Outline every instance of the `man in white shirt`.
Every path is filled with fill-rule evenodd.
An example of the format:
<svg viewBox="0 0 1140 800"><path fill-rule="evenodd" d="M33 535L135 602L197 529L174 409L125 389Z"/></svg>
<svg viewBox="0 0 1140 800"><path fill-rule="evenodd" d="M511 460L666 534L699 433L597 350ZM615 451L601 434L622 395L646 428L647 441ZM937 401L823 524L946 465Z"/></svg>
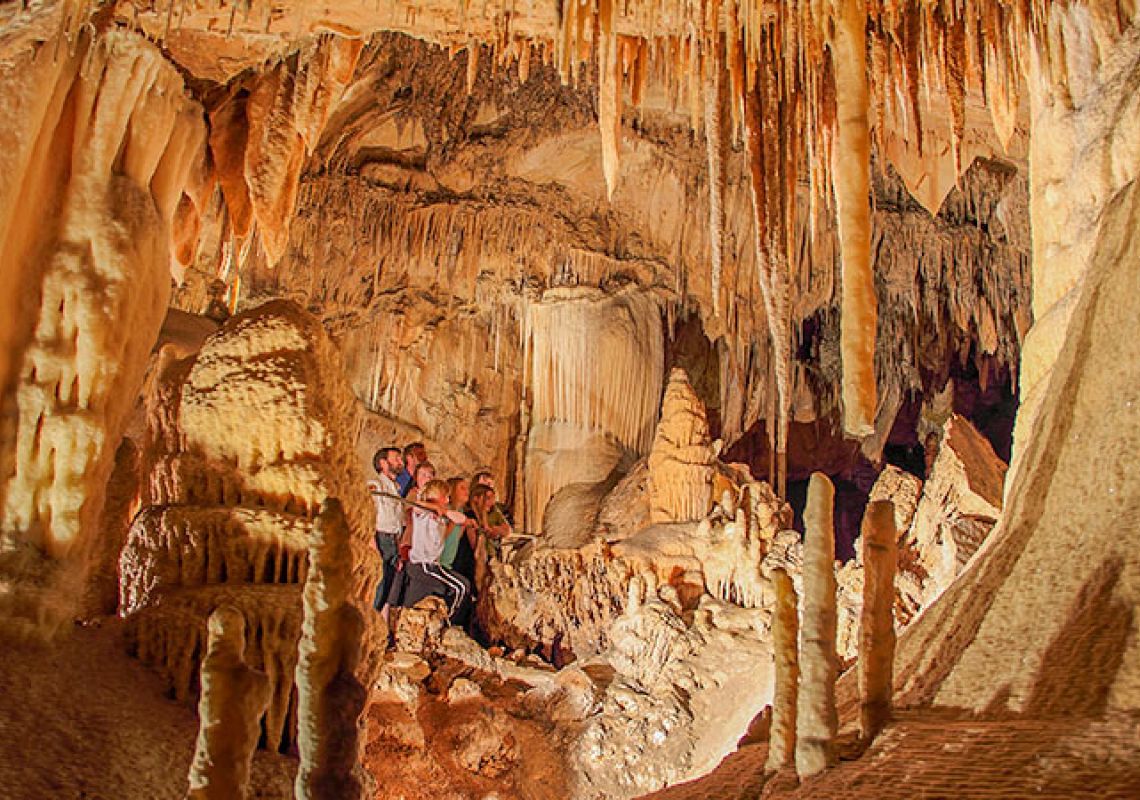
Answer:
<svg viewBox="0 0 1140 800"><path fill-rule="evenodd" d="M402 451L395 447L384 447L374 453L373 465L378 475L377 479L367 483L375 506L375 520L374 533L376 545L383 558L383 575L374 600L374 608L385 614L390 601L388 596L394 581L399 557L398 542L402 530L404 517L396 476L403 467Z"/></svg>

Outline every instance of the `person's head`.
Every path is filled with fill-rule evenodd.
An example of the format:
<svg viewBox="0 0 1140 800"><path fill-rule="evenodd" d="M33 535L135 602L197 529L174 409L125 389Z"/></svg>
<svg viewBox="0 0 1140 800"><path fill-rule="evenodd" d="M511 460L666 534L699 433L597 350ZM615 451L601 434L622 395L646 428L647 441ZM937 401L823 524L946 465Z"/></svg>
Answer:
<svg viewBox="0 0 1140 800"><path fill-rule="evenodd" d="M471 487L469 503L472 509L479 513L484 513L490 511L494 504L495 500L495 492L493 488L483 484L479 484Z"/></svg>
<svg viewBox="0 0 1140 800"><path fill-rule="evenodd" d="M476 486L481 485L495 489L495 483L491 472L485 470L476 473L471 483Z"/></svg>
<svg viewBox="0 0 1140 800"><path fill-rule="evenodd" d="M427 454L425 446L422 442L415 442L406 446L403 451L404 466L409 473L414 475L418 465L427 461Z"/></svg>
<svg viewBox="0 0 1140 800"><path fill-rule="evenodd" d="M449 489L449 495L452 506L457 509L461 509L468 501L469 497L469 483L466 478L458 477L453 477L448 481Z"/></svg>
<svg viewBox="0 0 1140 800"><path fill-rule="evenodd" d="M402 458L401 451L395 447L389 446L377 450L373 458L373 464L375 471L379 474L383 474L393 478L402 466Z"/></svg>
<svg viewBox="0 0 1140 800"><path fill-rule="evenodd" d="M448 483L442 480L431 479L421 488L419 500L424 503L441 505L446 506L448 502Z"/></svg>
<svg viewBox="0 0 1140 800"><path fill-rule="evenodd" d="M431 462L425 460L417 465L414 472L415 482L416 487L422 490L429 482L435 479L436 473L434 466Z"/></svg>
<svg viewBox="0 0 1140 800"><path fill-rule="evenodd" d="M940 441L940 437L938 433L932 431L925 437L923 446L926 476L929 477L939 453Z"/></svg>

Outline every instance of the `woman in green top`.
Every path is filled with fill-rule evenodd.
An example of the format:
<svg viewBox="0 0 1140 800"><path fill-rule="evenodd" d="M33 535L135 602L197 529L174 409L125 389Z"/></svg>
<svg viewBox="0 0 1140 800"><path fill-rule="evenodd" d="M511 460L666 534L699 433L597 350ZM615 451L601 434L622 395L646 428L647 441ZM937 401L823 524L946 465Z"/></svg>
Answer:
<svg viewBox="0 0 1140 800"><path fill-rule="evenodd" d="M464 525L453 525L445 538L444 546L439 559L441 565L450 569L453 568L461 537L464 531ZM449 480L450 509L460 511L467 505L469 497L469 483L467 479L460 477L454 477Z"/></svg>

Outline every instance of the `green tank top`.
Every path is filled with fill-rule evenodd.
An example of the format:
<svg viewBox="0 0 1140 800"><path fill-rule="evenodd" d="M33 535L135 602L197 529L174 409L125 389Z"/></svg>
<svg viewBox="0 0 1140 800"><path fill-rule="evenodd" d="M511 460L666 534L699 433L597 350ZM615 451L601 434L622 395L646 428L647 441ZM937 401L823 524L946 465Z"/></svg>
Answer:
<svg viewBox="0 0 1140 800"><path fill-rule="evenodd" d="M444 542L443 549L439 557L439 564L447 568L451 568L453 564L459 545L459 538L463 533L463 525L453 525Z"/></svg>

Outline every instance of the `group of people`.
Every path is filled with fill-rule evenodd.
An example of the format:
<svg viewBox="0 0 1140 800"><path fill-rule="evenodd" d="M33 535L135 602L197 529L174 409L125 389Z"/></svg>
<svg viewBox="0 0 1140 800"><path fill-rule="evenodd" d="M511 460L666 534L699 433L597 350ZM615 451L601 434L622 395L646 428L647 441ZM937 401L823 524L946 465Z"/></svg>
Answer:
<svg viewBox="0 0 1140 800"><path fill-rule="evenodd" d="M385 447L375 452L373 462L378 478L368 483L375 505L375 543L383 558L383 577L377 589L374 607L386 616L390 607L411 607L427 596L439 596L447 602L451 624L466 626L470 620L479 559L496 556L503 540L512 534L511 525L497 503L492 473L481 470L470 479L455 476L446 481L438 479L423 442L415 442L403 448Z"/></svg>

